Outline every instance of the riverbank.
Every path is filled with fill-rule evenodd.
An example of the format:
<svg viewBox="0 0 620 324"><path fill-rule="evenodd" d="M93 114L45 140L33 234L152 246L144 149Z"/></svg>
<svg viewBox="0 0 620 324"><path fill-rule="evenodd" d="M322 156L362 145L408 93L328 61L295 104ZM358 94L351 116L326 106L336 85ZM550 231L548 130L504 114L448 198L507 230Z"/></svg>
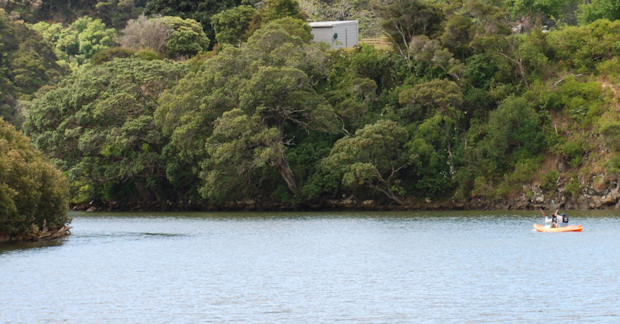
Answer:
<svg viewBox="0 0 620 324"><path fill-rule="evenodd" d="M617 187L609 192L597 194L585 194L575 199L566 196L558 195L551 196L522 194L511 198L496 200L477 198L464 202L453 200L443 200L433 201L427 198L413 201L405 205L401 205L368 199L359 199L352 196L337 200L328 200L314 204L291 204L269 201L248 200L232 201L222 205L188 205L158 204L134 206L124 206L118 203L104 204L79 204L71 206L71 210L92 212L105 211L319 211L340 210L344 211L351 210L384 211L449 210L537 210L541 208L557 208L577 210L612 209L620 210L620 194Z"/></svg>
<svg viewBox="0 0 620 324"><path fill-rule="evenodd" d="M71 226L66 225L56 230L50 230L46 228L22 234L12 236L10 235L0 234L0 243L14 242L29 241L46 241L53 240L65 237L71 234Z"/></svg>

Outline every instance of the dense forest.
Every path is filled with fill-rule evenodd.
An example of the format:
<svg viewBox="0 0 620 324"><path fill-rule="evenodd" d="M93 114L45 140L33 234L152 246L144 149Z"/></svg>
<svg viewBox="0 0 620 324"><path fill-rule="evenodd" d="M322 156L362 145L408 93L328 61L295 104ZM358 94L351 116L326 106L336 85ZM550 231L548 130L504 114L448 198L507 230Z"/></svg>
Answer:
<svg viewBox="0 0 620 324"><path fill-rule="evenodd" d="M241 208L276 209L339 208L530 208L552 203L574 208L619 207L618 177L620 173L620 3L616 0L484 0L458 1L426 0L225 0L175 1L157 0L0 0L0 117L0 153L0 211L38 219L32 223L41 226L42 216L32 216L11 199L68 199L75 208L106 209L204 209ZM362 39L354 49L330 50L328 44L314 43L308 21L359 19ZM43 173L27 180L44 183L38 196L15 189L14 174L22 172L8 165L31 155ZM53 188L46 188L51 166L40 161L44 156L65 175L58 173ZM44 154L33 153L14 126L30 137L33 146ZM68 197L58 186L68 182ZM7 221L1 218L0 232L6 231ZM20 145L23 154L10 147ZM377 39L390 46L378 46Z"/></svg>

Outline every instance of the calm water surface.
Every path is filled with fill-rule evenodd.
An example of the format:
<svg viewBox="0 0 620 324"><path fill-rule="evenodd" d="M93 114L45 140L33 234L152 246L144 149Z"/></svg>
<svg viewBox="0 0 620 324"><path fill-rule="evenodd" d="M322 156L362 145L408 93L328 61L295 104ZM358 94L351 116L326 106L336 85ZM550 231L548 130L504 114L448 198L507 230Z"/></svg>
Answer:
<svg viewBox="0 0 620 324"><path fill-rule="evenodd" d="M234 322L247 323L322 323L345 322L359 323L464 322L565 322L620 323L620 212L572 212L571 223L584 225L583 233L537 233L532 231L532 223L541 219L534 212L316 213L99 213L95 214L73 213L73 236L51 245L0 245L0 323L158 323Z"/></svg>

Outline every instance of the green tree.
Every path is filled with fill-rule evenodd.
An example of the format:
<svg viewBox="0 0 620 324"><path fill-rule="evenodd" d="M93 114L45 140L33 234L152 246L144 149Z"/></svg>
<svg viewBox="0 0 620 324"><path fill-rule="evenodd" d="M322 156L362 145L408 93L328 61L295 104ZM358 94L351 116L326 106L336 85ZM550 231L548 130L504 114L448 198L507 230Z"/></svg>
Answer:
<svg viewBox="0 0 620 324"><path fill-rule="evenodd" d="M50 44L46 41L36 32L23 23L11 20L1 8L0 11L0 116L15 125L20 125L22 116L18 109L18 100L27 100L42 86L59 78L63 71L56 63L56 57Z"/></svg>
<svg viewBox="0 0 620 324"><path fill-rule="evenodd" d="M149 15L156 14L164 16L177 16L186 19L192 19L199 22L202 26L206 37L211 40L215 39L215 33L212 27L211 22L212 16L227 9L241 5L241 0L184 0L180 1L174 0L146 0L145 9L145 14Z"/></svg>
<svg viewBox="0 0 620 324"><path fill-rule="evenodd" d="M48 92L34 102L25 126L35 145L56 161L69 177L73 198L76 203L95 201L109 203L116 202L126 206L150 206L164 203L166 197L176 202L176 197L165 177L165 162L162 157L162 149L168 141L153 124L153 113L157 105L157 99L162 92L173 85L186 71L183 64L160 60L147 61L135 58L119 58L100 65L87 65L63 80L55 89Z"/></svg>
<svg viewBox="0 0 620 324"><path fill-rule="evenodd" d="M267 23L281 18L288 17L304 20L307 18L306 14L302 11L297 0L266 0L266 5L261 13L263 23Z"/></svg>
<svg viewBox="0 0 620 324"><path fill-rule="evenodd" d="M336 119L327 103L314 89L315 81L325 77L325 56L318 44L311 44L305 36L309 34L306 28L299 29L300 24L290 22L290 17L272 22L254 33L247 43L238 48L225 46L221 53L204 63L198 71L187 76L174 88L162 96L156 118L166 134L170 134L171 140L168 150L186 163L187 167L168 171L172 179L188 178L179 171L203 169L202 180L211 171L226 174L227 170L206 170L204 166L235 168L232 164L217 164L204 149L204 144L211 137L215 121L225 112L239 107L250 121L260 120L261 127L249 127L256 130L271 129L279 130L276 145L280 147L292 145L295 139L289 135L299 128L309 131L331 131ZM275 170L290 192L295 193L298 187L297 180L284 153L279 160L264 160L267 166ZM203 189L202 193L214 198L219 195ZM235 189L221 186L217 190L227 191ZM219 142L228 137L218 137ZM263 164L255 169L265 169ZM239 183L230 183L234 186Z"/></svg>
<svg viewBox="0 0 620 324"><path fill-rule="evenodd" d="M215 202L221 203L228 200L256 196L260 189L257 185L259 176L267 167L276 167L281 170L283 178L295 184L287 164L285 168L279 166L283 163L288 163L285 157L285 146L282 140L280 132L277 128L269 128L260 120L260 116L250 117L239 109L231 109L216 120L212 135L207 141L206 148L209 158L203 162L201 177L205 180L200 190L203 195Z"/></svg>
<svg viewBox="0 0 620 324"><path fill-rule="evenodd" d="M211 22L217 42L221 44L229 44L238 45L247 40L250 24L256 12L254 8L246 5L242 5L229 9L223 11L213 16Z"/></svg>
<svg viewBox="0 0 620 324"><path fill-rule="evenodd" d="M580 73L586 72L594 70L596 62L610 59L620 56L620 49L617 45L620 40L620 20L610 21L606 19L600 19L588 25L580 26L568 26L560 30L555 30L549 33L547 38L556 60L569 67L575 69Z"/></svg>
<svg viewBox="0 0 620 324"><path fill-rule="evenodd" d="M410 88L405 89L399 93L399 102L402 107L398 113L406 120L412 122L417 120L432 117L436 112L449 117L454 120L458 120L461 106L463 102L463 95L461 89L455 82L447 80L436 79L428 82L422 83Z"/></svg>
<svg viewBox="0 0 620 324"><path fill-rule="evenodd" d="M411 182L418 193L427 197L436 198L447 193L452 189L454 184L453 179L459 159L457 156L455 147L457 142L458 129L457 128L457 120L438 111L434 116L426 119L415 129L413 137L406 145L409 156L409 161L411 165L411 170L408 175L413 178Z"/></svg>
<svg viewBox="0 0 620 324"><path fill-rule="evenodd" d="M550 18L556 20L564 18L566 11L577 3L579 0L507 0L506 5L513 14L525 16L532 20Z"/></svg>
<svg viewBox="0 0 620 324"><path fill-rule="evenodd" d="M616 0L594 0L585 2L579 6L579 12L578 16L580 24L588 24L593 22L599 19L607 19L611 21L620 20L620 2Z"/></svg>
<svg viewBox="0 0 620 324"><path fill-rule="evenodd" d="M181 56L186 56L190 57L201 51L206 51L209 47L210 40L206 35L198 22L192 19L183 19L178 17L166 16L159 19L159 20L170 28L170 33L163 51L168 57L173 58Z"/></svg>
<svg viewBox="0 0 620 324"><path fill-rule="evenodd" d="M401 205L405 204L405 200L401 197L406 193L400 178L403 171L410 164L404 146L408 139L408 135L406 129L400 126L395 122L387 120L381 120L374 124L365 126L357 131L354 136L342 138L335 143L329 156L323 160L323 166L332 172L341 175L342 183L345 187L355 190L361 187L367 187L381 193L393 201Z"/></svg>
<svg viewBox="0 0 620 324"><path fill-rule="evenodd" d="M469 43L471 42L474 36L474 23L469 16L457 14L447 17L444 30L440 38L442 45L448 49L454 54L456 58L462 60L471 55L472 50Z"/></svg>
<svg viewBox="0 0 620 324"><path fill-rule="evenodd" d="M98 0L95 6L95 15L102 20L108 26L114 27L118 30L124 26L128 20L138 17L144 10L140 5L144 1L136 0Z"/></svg>
<svg viewBox="0 0 620 324"><path fill-rule="evenodd" d="M381 20L381 24L385 33L388 37L394 48L405 60L409 61L410 43L414 36L423 35L432 36L441 30L441 26L444 17L442 11L437 7L432 4L418 0L385 0L374 3L374 9Z"/></svg>
<svg viewBox="0 0 620 324"><path fill-rule="evenodd" d="M46 227L53 231L59 229L71 220L67 215L69 199L67 181L63 174L44 159L43 155L32 147L30 141L12 126L0 118L0 234L7 235L12 237L37 231Z"/></svg>
<svg viewBox="0 0 620 324"><path fill-rule="evenodd" d="M33 25L33 29L37 30L47 40L54 45L57 56L63 61L76 66L86 62L97 52L117 45L116 38L116 30L112 28L106 28L105 24L99 19L95 19L89 16L85 16L76 20L68 27L64 28L58 23L39 22Z"/></svg>
<svg viewBox="0 0 620 324"><path fill-rule="evenodd" d="M546 146L545 138L542 129L541 120L535 110L531 108L525 99L520 97L509 97L500 104L497 110L491 112L489 118L487 129L487 135L484 141L483 148L485 154L497 169L495 170L505 170L521 159L532 157L541 152Z"/></svg>

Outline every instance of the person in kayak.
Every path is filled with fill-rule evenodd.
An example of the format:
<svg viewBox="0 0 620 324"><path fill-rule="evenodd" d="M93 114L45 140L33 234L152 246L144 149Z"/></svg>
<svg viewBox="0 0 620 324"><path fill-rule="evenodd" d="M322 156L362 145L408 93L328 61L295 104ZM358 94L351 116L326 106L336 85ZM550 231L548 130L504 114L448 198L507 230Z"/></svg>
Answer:
<svg viewBox="0 0 620 324"><path fill-rule="evenodd" d="M558 226L558 214L559 210L556 210L552 216L551 219L552 219L551 224L551 228L557 228Z"/></svg>
<svg viewBox="0 0 620 324"><path fill-rule="evenodd" d="M559 216L558 217L558 223L560 227L564 227L568 226L569 219L568 218L565 213L563 213Z"/></svg>
<svg viewBox="0 0 620 324"><path fill-rule="evenodd" d="M558 226L558 214L559 210L556 210L552 216L550 217L547 216L542 208L540 208L541 215L542 214L545 218L545 222L544 220L545 226L546 227L557 228Z"/></svg>

